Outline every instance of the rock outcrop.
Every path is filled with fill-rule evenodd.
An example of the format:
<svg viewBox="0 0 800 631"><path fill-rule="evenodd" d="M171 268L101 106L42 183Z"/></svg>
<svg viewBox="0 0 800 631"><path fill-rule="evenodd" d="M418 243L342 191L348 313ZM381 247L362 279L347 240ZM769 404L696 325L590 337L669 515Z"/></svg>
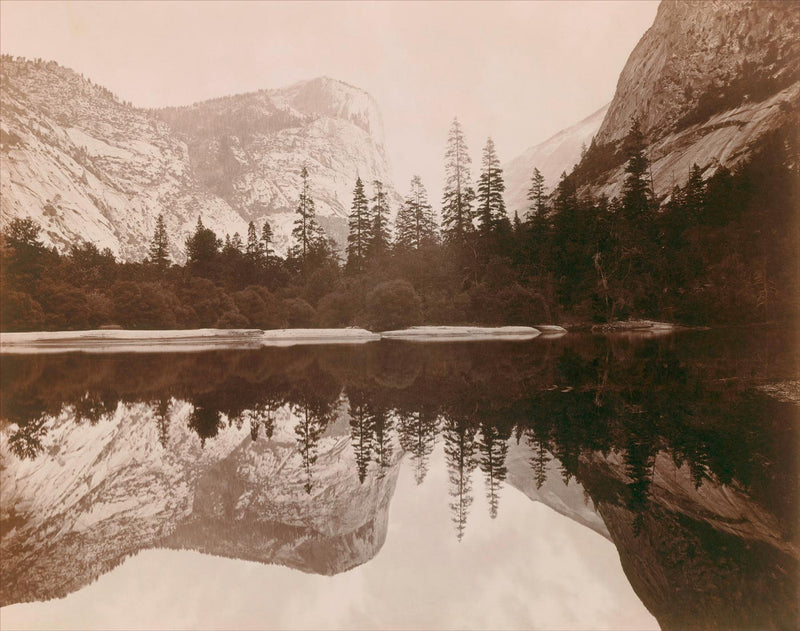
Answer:
<svg viewBox="0 0 800 631"><path fill-rule="evenodd" d="M624 155L619 150L634 118L638 119L647 142L655 193L662 197L687 179L690 168L695 162L708 177L720 166L733 167L748 157L753 146L767 133L785 126L798 124L798 102L800 95L800 4L792 2L744 0L664 0L652 25L632 52L620 76L615 95L594 140L606 158L597 168L603 173L590 182L596 192L612 196L619 193L624 175Z"/></svg>

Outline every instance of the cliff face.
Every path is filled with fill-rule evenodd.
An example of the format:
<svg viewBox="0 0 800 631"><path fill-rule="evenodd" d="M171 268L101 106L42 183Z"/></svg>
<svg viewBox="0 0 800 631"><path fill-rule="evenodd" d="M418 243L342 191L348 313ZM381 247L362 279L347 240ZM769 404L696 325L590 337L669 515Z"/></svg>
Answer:
<svg viewBox="0 0 800 631"><path fill-rule="evenodd" d="M0 224L5 225L16 217L30 216L42 225L44 241L62 248L85 239L130 261L144 257L159 213L164 213L175 261L184 260L184 243L199 219L221 236L238 232L243 236L251 219L260 227L267 220L273 226L277 252L287 250L300 188L300 170L307 165L320 223L340 245L346 243L346 218L357 173L368 184L381 179L396 202L384 149L381 115L374 100L362 90L330 78L318 78L285 88L211 100L188 107L149 111L121 102L106 89L53 62L35 62L4 56L0 68L2 87L0 129Z"/></svg>
<svg viewBox="0 0 800 631"><path fill-rule="evenodd" d="M80 588L141 550L154 547L190 548L207 553L284 565L308 572L332 575L371 560L384 543L388 522L388 510L399 467L400 452L385 469L369 469L363 484L359 480L344 413L317 441L311 459L304 459L294 428L299 419L288 406L277 410L275 434L269 440L263 436L253 442L247 424L226 426L203 446L190 427L192 404L172 400L166 441L159 441L159 417L151 404L120 404L114 413L94 424L76 423L68 412L48 420L45 452L33 460L19 460L8 448L6 434L0 442L2 498L0 552L0 605L62 597Z"/></svg>
<svg viewBox="0 0 800 631"><path fill-rule="evenodd" d="M44 241L65 249L70 243L91 242L127 259L144 257L159 213L163 213L171 239L173 257L183 260L182 247L200 216L206 226L220 233L246 230L246 222L222 198L208 192L192 171L187 146L173 135L167 125L146 113L116 99L108 90L53 62L37 63L4 57L0 69L0 109L2 113L0 120L0 222L3 226L16 217L30 216L42 226Z"/></svg>
<svg viewBox="0 0 800 631"><path fill-rule="evenodd" d="M261 222L268 217L275 231L278 249L283 250L288 245L300 183L300 172L305 165L311 174L312 192L322 225L340 243L346 243L346 225L355 179L359 175L369 188L373 180L380 180L392 191L391 178L384 148L382 119L377 105L369 94L346 83L323 77L279 89L216 99L181 108L169 108L155 112L187 143L190 159L199 179L210 190L224 199L246 219Z"/></svg>
<svg viewBox="0 0 800 631"><path fill-rule="evenodd" d="M745 490L707 480L696 486L686 465L676 466L671 456L662 452L656 456L653 466L653 478L647 501L634 509L630 505L630 480L620 459L612 453L607 456L594 454L582 460L579 479L591 497L619 553L623 568L634 590L665 631L671 629L795 629L798 618L797 591L800 586L800 552L793 524L787 523L762 502L754 500Z"/></svg>
<svg viewBox="0 0 800 631"><path fill-rule="evenodd" d="M631 54L620 76L614 98L595 138L596 144L619 147L634 118L638 118L648 144L656 194L663 195L686 179L692 164L696 163L710 175L719 165L734 166L749 155L749 149L766 133L788 124L797 125L800 82L800 5L794 2L743 0L663 0L655 20ZM618 194L624 174L618 159L595 183L600 192L612 195Z"/></svg>
<svg viewBox="0 0 800 631"><path fill-rule="evenodd" d="M550 138L527 149L521 154L503 166L506 188L506 205L512 215L516 210L521 218L525 216L530 205L527 195L530 188L533 169L537 167L545 179L546 191L553 191L563 171L569 173L580 160L583 148L588 147L602 122L608 110L608 104L576 124L559 132Z"/></svg>

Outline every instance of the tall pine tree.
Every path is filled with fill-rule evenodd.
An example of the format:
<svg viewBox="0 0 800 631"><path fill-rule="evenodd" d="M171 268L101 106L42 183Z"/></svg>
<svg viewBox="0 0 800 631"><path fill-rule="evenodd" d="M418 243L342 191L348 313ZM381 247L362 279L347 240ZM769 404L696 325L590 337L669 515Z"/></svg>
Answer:
<svg viewBox="0 0 800 631"><path fill-rule="evenodd" d="M149 260L160 269L165 269L169 264L169 242L163 215L159 214L157 218L154 233L149 250Z"/></svg>
<svg viewBox="0 0 800 631"><path fill-rule="evenodd" d="M248 259L253 262L257 262L261 260L262 252L261 246L257 234L254 222L250 221L248 225L246 249L245 250Z"/></svg>
<svg viewBox="0 0 800 631"><path fill-rule="evenodd" d="M505 186L500 165L492 139L488 138L483 151L481 172L478 182L477 207L478 225L482 236L487 236L498 228L502 220L507 218L503 196Z"/></svg>
<svg viewBox="0 0 800 631"><path fill-rule="evenodd" d="M391 240L388 216L389 212L387 196L381 181L376 180L373 182L374 194L372 199L371 218L371 229L369 245L369 256L372 258L378 258L382 256L388 251Z"/></svg>
<svg viewBox="0 0 800 631"><path fill-rule="evenodd" d="M293 257L305 262L312 253L324 245L325 237L316 219L315 205L310 193L308 169L304 166L301 172L302 186L296 213L296 217L292 234L294 242L291 252Z"/></svg>
<svg viewBox="0 0 800 631"><path fill-rule="evenodd" d="M531 186L526 197L530 202L528 217L529 219L537 215L542 216L546 213L546 198L544 186L545 179L538 168L534 168L531 180Z"/></svg>
<svg viewBox="0 0 800 631"><path fill-rule="evenodd" d="M409 250L418 250L436 242L436 223L431 206L427 198L427 192L419 176L413 176L411 183L411 188L397 216L395 224L396 230L396 243L399 248Z"/></svg>
<svg viewBox="0 0 800 631"><path fill-rule="evenodd" d="M445 156L445 180L442 205L442 231L447 241L460 244L464 243L473 228L472 204L474 199L474 191L471 184L470 166L471 162L460 123L456 117L450 129Z"/></svg>
<svg viewBox="0 0 800 631"><path fill-rule="evenodd" d="M347 252L347 265L350 270L357 272L363 271L371 237L371 226L368 202L361 177L357 177L353 194L353 200L349 217L348 226L349 226Z"/></svg>
<svg viewBox="0 0 800 631"><path fill-rule="evenodd" d="M260 244L263 260L268 263L273 255L274 252L273 247L273 234L272 229L268 221L265 219L260 239Z"/></svg>

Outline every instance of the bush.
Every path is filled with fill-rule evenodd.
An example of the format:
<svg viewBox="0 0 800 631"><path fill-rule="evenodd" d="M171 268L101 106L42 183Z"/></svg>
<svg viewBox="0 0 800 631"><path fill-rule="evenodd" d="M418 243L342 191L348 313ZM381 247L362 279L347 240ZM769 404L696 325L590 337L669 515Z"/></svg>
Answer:
<svg viewBox="0 0 800 631"><path fill-rule="evenodd" d="M354 296L348 293L334 292L326 295L321 298L318 304L317 311L317 324L322 327L345 327L354 324L355 319L356 303Z"/></svg>
<svg viewBox="0 0 800 631"><path fill-rule="evenodd" d="M422 319L421 301L413 287L407 280L394 280L379 284L367 295L367 314L369 325L374 330L387 330L407 327L420 323Z"/></svg>
<svg viewBox="0 0 800 631"><path fill-rule="evenodd" d="M250 326L265 329L283 328L286 319L282 302L263 287L251 286L234 294L233 299L239 312L249 320Z"/></svg>
<svg viewBox="0 0 800 631"><path fill-rule="evenodd" d="M248 328L250 324L249 320L238 311L227 311L218 319L215 325L216 328L225 329L239 329Z"/></svg>
<svg viewBox="0 0 800 631"><path fill-rule="evenodd" d="M20 331L41 329L44 323L44 313L40 304L27 293L10 290L2 292L2 300L0 300L0 320L3 330L10 331Z"/></svg>
<svg viewBox="0 0 800 631"><path fill-rule="evenodd" d="M52 329L85 329L89 327L90 312L85 293L64 283L48 283L42 287L39 298L45 314L45 324Z"/></svg>
<svg viewBox="0 0 800 631"><path fill-rule="evenodd" d="M284 305L286 313L287 326L294 328L308 328L313 326L316 319L316 313L313 307L304 300L297 298L284 299Z"/></svg>
<svg viewBox="0 0 800 631"><path fill-rule="evenodd" d="M156 283L139 283L132 281L117 281L111 288L114 318L116 322L127 328L148 329L175 328L178 324L177 314L182 312L180 303L173 293Z"/></svg>

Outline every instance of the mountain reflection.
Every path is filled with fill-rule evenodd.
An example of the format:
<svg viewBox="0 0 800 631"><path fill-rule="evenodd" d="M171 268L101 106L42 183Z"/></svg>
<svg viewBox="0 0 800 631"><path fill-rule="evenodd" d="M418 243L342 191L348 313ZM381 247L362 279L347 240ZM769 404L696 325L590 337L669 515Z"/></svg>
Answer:
<svg viewBox="0 0 800 631"><path fill-rule="evenodd" d="M797 358L777 333L732 343L724 334L688 333L676 338L643 341L576 336L530 344L421 345L383 342L361 347L309 347L176 355L2 356L2 604L50 598L72 592L142 548L164 546L286 565L310 572L335 574L373 558L386 538L387 513L401 459L413 469L417 484L424 483L437 443L444 450L454 536L464 538L475 493L484 492L491 517L498 516L507 483L613 540L632 587L664 628L791 628L797 617L798 560L797 503L797 407L768 398L752 386L795 375ZM583 494L577 501L571 493L576 484ZM58 466L59 491L51 490Z"/></svg>

